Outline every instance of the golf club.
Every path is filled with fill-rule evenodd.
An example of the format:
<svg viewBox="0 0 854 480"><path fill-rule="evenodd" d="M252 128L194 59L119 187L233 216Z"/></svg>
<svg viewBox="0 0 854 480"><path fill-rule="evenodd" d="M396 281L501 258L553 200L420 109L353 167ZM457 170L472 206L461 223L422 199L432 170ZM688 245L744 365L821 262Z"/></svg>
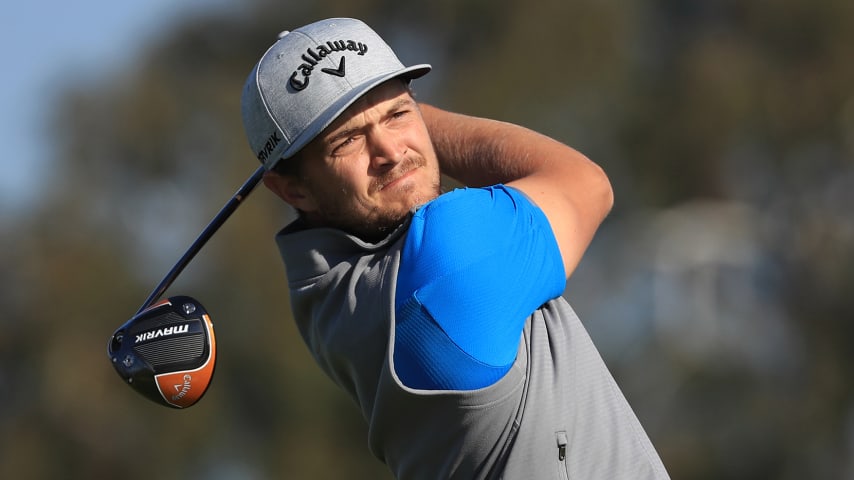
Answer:
<svg viewBox="0 0 854 480"><path fill-rule="evenodd" d="M258 184L266 170L262 165L245 182L217 214L152 292L133 317L117 329L109 339L107 350L113 366L119 375L136 391L154 402L173 408L186 408L196 403L206 391L212 378L216 357L216 344L212 322L205 308L197 300L187 296L174 296L158 302L160 298L200 250Z"/></svg>

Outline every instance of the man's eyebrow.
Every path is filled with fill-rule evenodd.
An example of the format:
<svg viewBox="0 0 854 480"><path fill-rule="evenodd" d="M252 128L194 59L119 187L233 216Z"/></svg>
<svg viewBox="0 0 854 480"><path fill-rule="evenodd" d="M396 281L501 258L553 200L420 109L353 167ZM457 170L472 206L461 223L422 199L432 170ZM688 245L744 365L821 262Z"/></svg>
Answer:
<svg viewBox="0 0 854 480"><path fill-rule="evenodd" d="M389 113L395 111L405 107L414 107L416 103L413 99L409 98L402 98L395 101L388 109Z"/></svg>
<svg viewBox="0 0 854 480"><path fill-rule="evenodd" d="M325 143L329 145L335 143L339 140L350 136L358 131L360 127L354 127L352 128L348 128L336 133L325 139ZM416 103L413 99L403 98L397 100L391 105L388 107L387 112L392 113L403 108L415 108Z"/></svg>
<svg viewBox="0 0 854 480"><path fill-rule="evenodd" d="M358 130L357 126L352 128L349 128L336 133L326 139L325 138L325 143L329 145L335 143L339 140L350 136Z"/></svg>

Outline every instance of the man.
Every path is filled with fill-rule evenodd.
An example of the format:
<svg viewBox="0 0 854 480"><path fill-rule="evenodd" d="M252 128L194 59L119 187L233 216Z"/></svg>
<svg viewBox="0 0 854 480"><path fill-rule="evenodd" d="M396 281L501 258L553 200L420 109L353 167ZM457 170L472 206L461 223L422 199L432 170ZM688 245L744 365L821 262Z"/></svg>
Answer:
<svg viewBox="0 0 854 480"><path fill-rule="evenodd" d="M404 67L378 34L356 19L329 19L286 33L266 52L248 78L242 98L244 124L254 153L266 165L265 186L297 210L300 217L276 236L286 268L294 315L304 340L321 368L355 400L369 425L369 448L400 479L668 478L658 456L571 308L560 294L612 203L611 185L600 168L573 149L526 129L506 123L455 114L414 101L408 82L429 72L430 65ZM468 186L443 195L440 190L440 171Z"/></svg>

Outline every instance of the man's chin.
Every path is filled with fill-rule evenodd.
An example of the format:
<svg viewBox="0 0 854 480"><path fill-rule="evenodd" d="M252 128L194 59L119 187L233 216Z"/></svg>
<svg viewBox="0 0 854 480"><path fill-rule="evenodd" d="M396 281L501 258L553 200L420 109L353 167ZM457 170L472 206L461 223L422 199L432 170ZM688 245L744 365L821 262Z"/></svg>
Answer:
<svg viewBox="0 0 854 480"><path fill-rule="evenodd" d="M352 211L348 213L340 211L330 215L325 215L322 223L326 226L337 228L369 242L377 242L383 239L399 227L407 218L413 210L436 198L441 193L438 185L431 188L423 188L406 192L401 192L400 196L393 200L387 199L383 206L377 206L369 211Z"/></svg>
<svg viewBox="0 0 854 480"><path fill-rule="evenodd" d="M430 193L421 193L423 194L411 196L407 202L401 205L398 211L400 219L404 217L414 210L419 208L438 197L438 194Z"/></svg>

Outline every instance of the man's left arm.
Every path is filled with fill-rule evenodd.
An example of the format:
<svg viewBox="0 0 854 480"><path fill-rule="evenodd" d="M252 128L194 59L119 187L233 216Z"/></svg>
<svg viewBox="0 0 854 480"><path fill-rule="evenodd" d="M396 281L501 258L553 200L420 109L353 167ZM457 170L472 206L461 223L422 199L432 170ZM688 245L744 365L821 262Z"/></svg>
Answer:
<svg viewBox="0 0 854 480"><path fill-rule="evenodd" d="M444 173L468 186L484 186L502 183L524 192L545 214L558 244L567 279L576 268L599 226L613 206L613 194L609 180L601 168L576 150L544 135L514 124L448 112L429 105L421 104L421 112L431 137Z"/></svg>

